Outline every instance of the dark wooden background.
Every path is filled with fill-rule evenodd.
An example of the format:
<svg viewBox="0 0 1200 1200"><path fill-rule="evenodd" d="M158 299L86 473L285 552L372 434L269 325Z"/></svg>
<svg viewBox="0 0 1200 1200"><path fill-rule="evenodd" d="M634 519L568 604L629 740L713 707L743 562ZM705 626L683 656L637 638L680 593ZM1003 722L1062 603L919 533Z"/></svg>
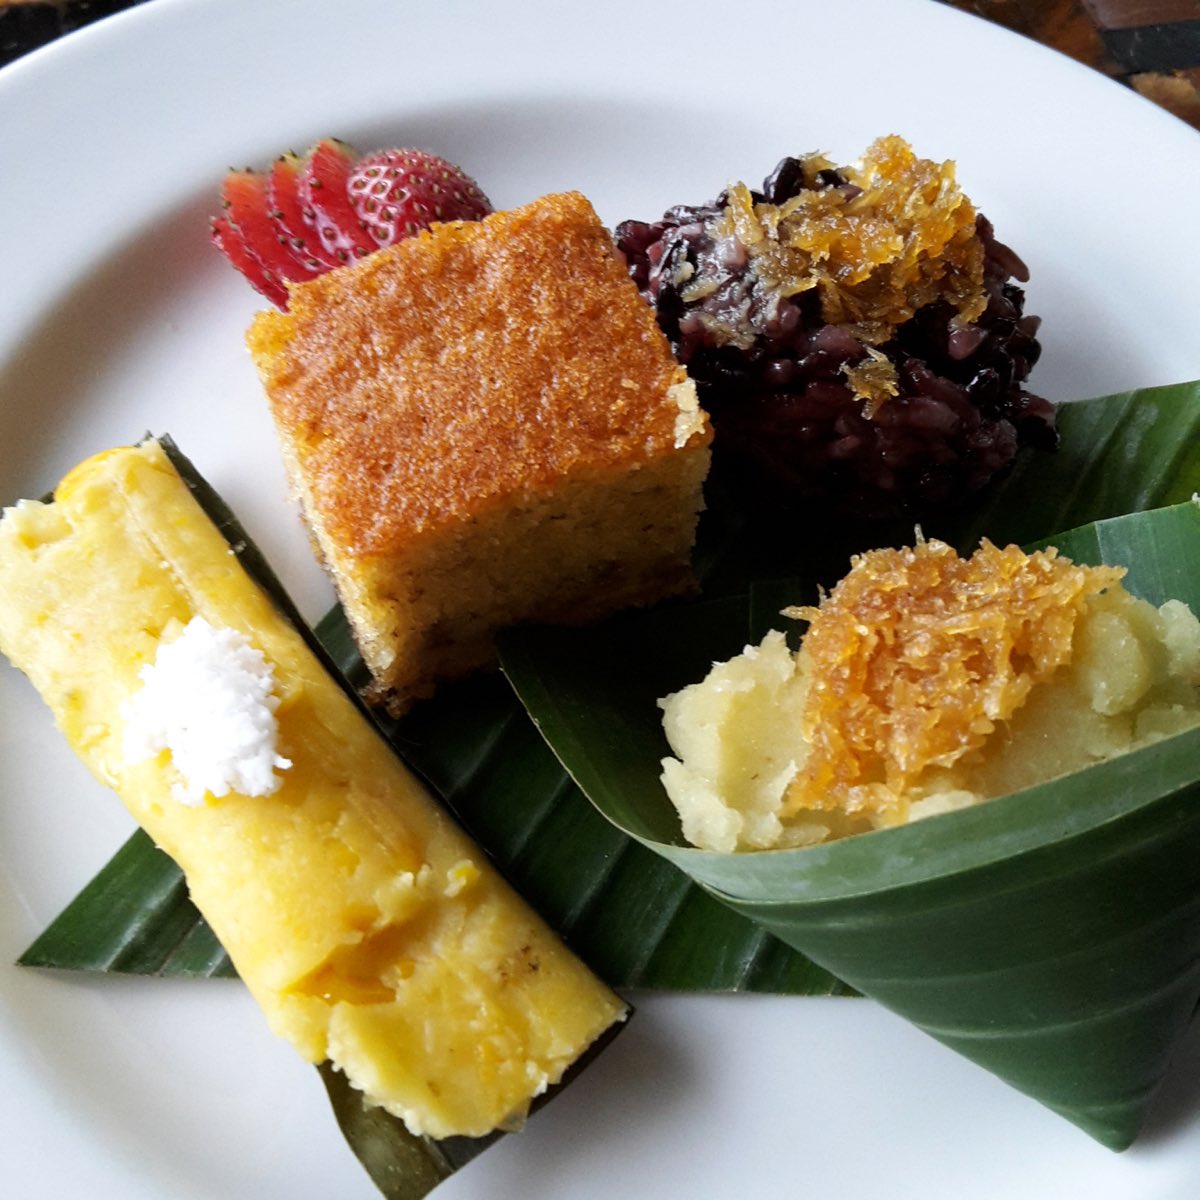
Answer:
<svg viewBox="0 0 1200 1200"><path fill-rule="evenodd" d="M1200 0L942 0L961 10L972 12L1053 47L1122 82L1200 130Z"/></svg>
<svg viewBox="0 0 1200 1200"><path fill-rule="evenodd" d="M939 0L1009 28L1066 53L1130 87L1200 129L1200 0ZM54 39L122 9L154 0L0 0L0 66Z"/></svg>

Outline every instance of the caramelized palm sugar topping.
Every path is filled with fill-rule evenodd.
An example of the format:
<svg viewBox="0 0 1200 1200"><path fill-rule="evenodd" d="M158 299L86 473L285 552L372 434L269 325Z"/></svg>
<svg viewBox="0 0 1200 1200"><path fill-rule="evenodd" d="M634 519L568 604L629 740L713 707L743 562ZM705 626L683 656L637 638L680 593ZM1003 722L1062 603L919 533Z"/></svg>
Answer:
<svg viewBox="0 0 1200 1200"><path fill-rule="evenodd" d="M903 795L929 767L947 767L981 746L997 724L1011 718L1035 686L1071 661L1074 633L1087 599L1119 581L1124 568L1077 566L1050 549L1027 555L1014 545L1001 550L985 540L973 556L965 560L941 541L922 542L914 548L873 550L855 559L850 571L818 608L792 610L811 622L803 644L812 679L801 718L803 738L812 745L808 760L788 787L786 809L841 809L849 813L881 813L898 806Z"/></svg>
<svg viewBox="0 0 1200 1200"><path fill-rule="evenodd" d="M895 135L875 140L857 167L844 169L849 187L805 188L781 204L758 202L744 183L732 186L714 232L718 238L735 239L746 249L760 287L787 298L816 288L824 322L845 326L867 345L882 345L921 308L941 300L951 305L964 325L973 322L986 309L983 244L976 231L976 209L957 185L954 164L918 158L905 140ZM856 393L876 407L896 391L894 367L868 359L867 370L849 380ZM834 167L824 156L811 155L802 160L806 181ZM721 343L738 344L744 330L712 328Z"/></svg>

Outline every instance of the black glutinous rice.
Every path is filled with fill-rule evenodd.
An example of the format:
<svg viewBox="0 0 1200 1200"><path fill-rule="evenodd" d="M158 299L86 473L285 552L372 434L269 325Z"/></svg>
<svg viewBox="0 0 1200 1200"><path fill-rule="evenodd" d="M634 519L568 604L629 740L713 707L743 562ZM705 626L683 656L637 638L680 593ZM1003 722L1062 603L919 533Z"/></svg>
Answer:
<svg viewBox="0 0 1200 1200"><path fill-rule="evenodd" d="M974 235L982 245L983 311L969 322L944 298L925 304L874 344L849 323L827 321L817 287L784 297L756 277L753 258L720 221L731 194L727 191L711 204L673 207L657 222L626 221L616 229L616 243L628 269L697 386L715 427L714 468L754 495L778 503L817 497L841 511L879 519L936 512L976 491L1006 469L1023 446L1052 450L1057 446L1054 407L1022 386L1039 356L1038 317L1023 314L1026 267L996 236L982 213L974 216ZM781 206L802 190L836 190L848 201L861 193L846 171L814 156L784 159L748 201ZM884 367L892 391L882 403L869 403L849 385L847 372L864 364ZM714 328L738 330L735 336L714 336Z"/></svg>

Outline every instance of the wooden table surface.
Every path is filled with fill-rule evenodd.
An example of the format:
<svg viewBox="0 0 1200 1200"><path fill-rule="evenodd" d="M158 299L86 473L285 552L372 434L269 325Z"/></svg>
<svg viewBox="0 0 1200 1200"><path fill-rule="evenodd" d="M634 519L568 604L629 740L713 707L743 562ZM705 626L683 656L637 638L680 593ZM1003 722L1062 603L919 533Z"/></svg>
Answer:
<svg viewBox="0 0 1200 1200"><path fill-rule="evenodd" d="M938 0L983 17L1057 49L1124 83L1200 130L1200 0ZM28 51L122 9L154 0L0 0L0 67Z"/></svg>

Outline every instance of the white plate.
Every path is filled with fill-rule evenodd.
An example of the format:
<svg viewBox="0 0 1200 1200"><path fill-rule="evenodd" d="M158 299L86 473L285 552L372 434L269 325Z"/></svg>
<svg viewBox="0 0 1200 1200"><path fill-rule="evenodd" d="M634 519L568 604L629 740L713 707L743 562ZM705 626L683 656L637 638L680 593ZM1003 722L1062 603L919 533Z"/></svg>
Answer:
<svg viewBox="0 0 1200 1200"><path fill-rule="evenodd" d="M957 158L966 188L1031 265L1030 308L1046 318L1038 390L1061 399L1200 376L1194 285L1200 269L1200 137L1088 69L926 0L803 2L596 0L585 9L559 2L396 4L380 0L157 0L37 53L0 73L0 226L4 231L0 321L0 498L40 494L81 456L149 430L170 431L243 515L311 616L330 599L286 499L267 417L240 337L256 299L206 244L206 217L227 164L258 164L331 132L366 147L422 143L466 165L500 207L568 186L586 191L610 222L709 197L735 176L757 181L783 154L823 147L845 161L881 132L903 132L927 156ZM1189 1040L1144 1139L1118 1157L868 1002L640 995L638 1019L593 1068L532 1123L443 1185L444 1200L785 1197L1151 1200L1194 1200L1200 1174L1200 1039ZM375 1193L337 1135L315 1074L268 1034L238 985L62 976L0 966L0 1120L5 1194L25 1200L85 1194L97 1200L369 1200ZM5 665L0 671L0 958L7 965L121 842L128 821L66 751L27 684Z"/></svg>

